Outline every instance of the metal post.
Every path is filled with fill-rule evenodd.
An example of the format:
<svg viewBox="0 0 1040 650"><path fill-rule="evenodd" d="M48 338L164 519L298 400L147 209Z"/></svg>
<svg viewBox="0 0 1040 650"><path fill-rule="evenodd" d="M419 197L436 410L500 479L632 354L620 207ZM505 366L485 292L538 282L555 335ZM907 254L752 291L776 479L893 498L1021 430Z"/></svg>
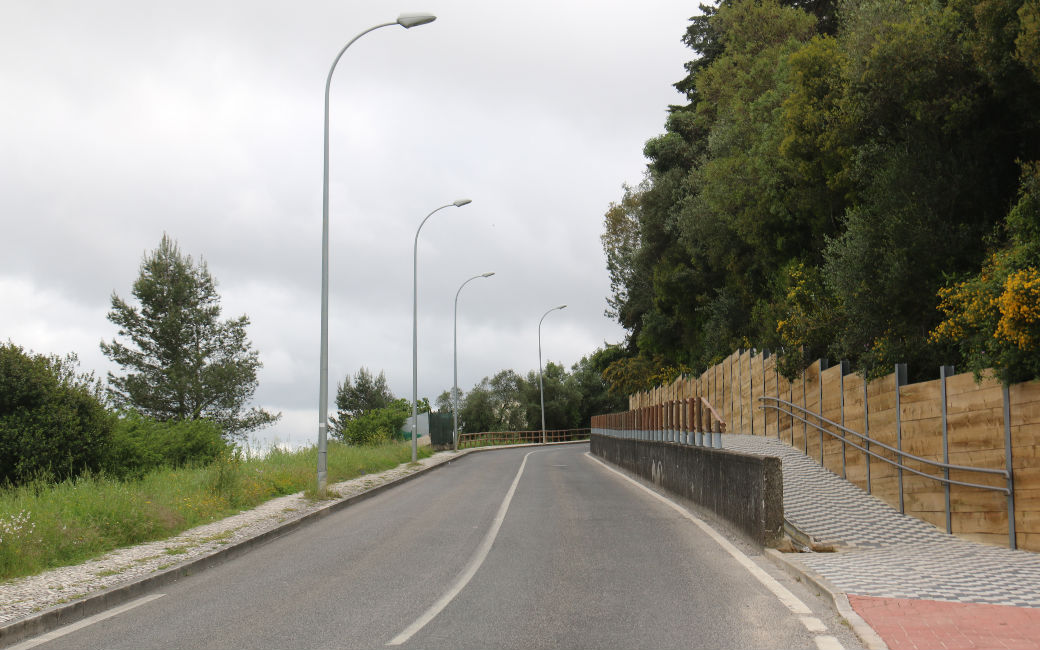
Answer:
<svg viewBox="0 0 1040 650"><path fill-rule="evenodd" d="M1010 403L1009 387L1004 383L1003 388L1003 411L1005 446L1008 498L1008 515L1009 549L1017 549L1017 540L1015 514L1012 445Z"/></svg>
<svg viewBox="0 0 1040 650"><path fill-rule="evenodd" d="M755 420L754 407L755 403L754 399L753 376L753 364L754 348L749 356L749 400L750 422L751 430L750 434L754 436L754 426Z"/></svg>
<svg viewBox="0 0 1040 650"><path fill-rule="evenodd" d="M744 432L743 417L742 382L742 373L741 369L740 358L743 353L742 349L738 351L738 355L736 360L737 370L737 382L735 391L737 399L737 405L739 412L740 432Z"/></svg>
<svg viewBox="0 0 1040 650"><path fill-rule="evenodd" d="M763 349L762 354L762 374L763 378L762 383L762 397L766 397L766 360L769 358L770 354L767 349ZM765 408L765 402L763 402L763 436L768 438L768 408Z"/></svg>
<svg viewBox="0 0 1040 650"><path fill-rule="evenodd" d="M944 464L949 464L948 416L947 407L947 378L953 374L953 366L940 366L941 410L943 460ZM949 481L950 477L949 467L943 467L944 480L945 512L946 533L952 534L951 489Z"/></svg>
<svg viewBox="0 0 1040 650"><path fill-rule="evenodd" d="M399 23L406 28L431 22L434 16L400 15L397 21L379 24L363 31L350 40L339 52L334 59L328 73L325 86L324 103L323 172L321 271L322 275L321 302L319 381L319 420L317 466L317 483L319 492L325 489L327 476L328 387L329 246L329 190L330 92L332 75L338 63L348 48L361 37L377 29Z"/></svg>
<svg viewBox="0 0 1040 650"><path fill-rule="evenodd" d="M802 371L803 397L803 441L804 453L808 455L807 430L807 421L804 415L807 410L806 385L806 375L804 367Z"/></svg>
<svg viewBox="0 0 1040 650"><path fill-rule="evenodd" d="M870 448L868 390L868 382L865 376L863 382L864 388L864 436L865 448L869 453ZM871 458L868 452L865 456L866 469L867 493L871 495Z"/></svg>
<svg viewBox="0 0 1040 650"><path fill-rule="evenodd" d="M470 203L470 199L460 199L451 203L440 206L429 213L422 221L416 231L413 249L413 367L412 434L412 462L417 461L417 438L418 422L417 399L417 254L418 238L423 225L437 212L448 207L460 207Z"/></svg>
<svg viewBox="0 0 1040 650"><path fill-rule="evenodd" d="M795 418L793 410L794 399L793 382L789 382L789 401L793 407L790 410L790 423L791 447L795 448Z"/></svg>
<svg viewBox="0 0 1040 650"><path fill-rule="evenodd" d="M845 426L845 410L844 377L847 373L849 369L849 362L843 360L841 363L841 377L840 381L841 399L841 424L844 429ZM843 429L842 434L842 479L847 478L846 455L846 446L845 439L846 435Z"/></svg>
<svg viewBox="0 0 1040 650"><path fill-rule="evenodd" d="M775 373L777 399L779 399L780 392L779 387L779 376L777 364L778 358L774 360L774 375ZM777 429L777 440L781 440L780 425L780 412L778 409L777 414L777 421L776 425Z"/></svg>
<svg viewBox="0 0 1040 650"><path fill-rule="evenodd" d="M901 417L900 388L907 383L907 364L898 362L895 366L895 403L896 425L897 448L900 453L898 459L897 471L900 513L905 514L904 492L903 479L903 461L901 441Z"/></svg>
<svg viewBox="0 0 1040 650"><path fill-rule="evenodd" d="M828 364L827 359L820 359L819 362L820 367L819 372L820 387L819 385L820 394L818 407L820 417L822 418L824 413L823 408L824 398L822 373L827 368ZM820 461L821 467L825 467L824 462L824 435L822 427L822 419L820 420L821 427L819 431Z"/></svg>
<svg viewBox="0 0 1040 650"><path fill-rule="evenodd" d="M474 276L465 281L459 288L456 294L454 304L453 335L453 441L453 450L458 451L458 401L457 350L457 321L458 301L462 288L471 281L478 278L486 278L494 275L494 271Z"/></svg>
<svg viewBox="0 0 1040 650"><path fill-rule="evenodd" d="M541 326L544 319L548 314L556 310L563 310L567 305L560 305L545 312L539 321L538 330L539 373L539 382L541 409L542 441L543 445L547 442L546 437L545 413L544 404L544 390L542 376L541 334Z"/></svg>

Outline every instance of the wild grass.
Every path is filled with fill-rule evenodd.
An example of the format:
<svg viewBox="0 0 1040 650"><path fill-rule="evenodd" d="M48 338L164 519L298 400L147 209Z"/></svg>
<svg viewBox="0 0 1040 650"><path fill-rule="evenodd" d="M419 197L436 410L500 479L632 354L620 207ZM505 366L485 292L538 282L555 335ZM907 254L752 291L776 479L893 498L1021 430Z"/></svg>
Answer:
<svg viewBox="0 0 1040 650"><path fill-rule="evenodd" d="M190 528L254 507L272 498L307 490L314 491L317 451L314 447L298 451L272 450L262 458L232 450L207 466L156 470L136 480L121 480L99 475L84 475L55 484L38 480L22 486L0 488L0 582L58 567L77 564L121 547L170 537ZM328 483L332 483L391 468L411 460L410 446L401 442L371 447L350 447L329 441L327 457ZM423 458L433 453L427 447L419 450Z"/></svg>

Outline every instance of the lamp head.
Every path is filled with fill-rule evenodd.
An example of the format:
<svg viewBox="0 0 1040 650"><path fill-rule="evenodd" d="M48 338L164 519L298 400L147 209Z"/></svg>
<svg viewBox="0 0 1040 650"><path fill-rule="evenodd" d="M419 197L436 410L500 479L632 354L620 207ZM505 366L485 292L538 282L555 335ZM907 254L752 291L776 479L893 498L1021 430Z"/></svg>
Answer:
<svg viewBox="0 0 1040 650"><path fill-rule="evenodd" d="M495 272L489 272L482 274L480 277L486 278L495 275Z"/></svg>
<svg viewBox="0 0 1040 650"><path fill-rule="evenodd" d="M557 310L561 310L565 308L566 308L567 305L563 304L565 305L561 305L555 308Z"/></svg>
<svg viewBox="0 0 1040 650"><path fill-rule="evenodd" d="M454 201L453 204L456 207L461 207L470 203L471 203L471 199L461 199Z"/></svg>
<svg viewBox="0 0 1040 650"><path fill-rule="evenodd" d="M419 13L402 13L398 18L396 22L407 29L416 26L427 24L436 20L436 16L431 14Z"/></svg>

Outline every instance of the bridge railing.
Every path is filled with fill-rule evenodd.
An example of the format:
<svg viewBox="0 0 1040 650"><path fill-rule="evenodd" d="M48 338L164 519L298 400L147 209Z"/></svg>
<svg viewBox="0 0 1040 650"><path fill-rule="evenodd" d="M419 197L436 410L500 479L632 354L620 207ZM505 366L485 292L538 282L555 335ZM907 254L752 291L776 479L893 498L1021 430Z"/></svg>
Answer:
<svg viewBox="0 0 1040 650"><path fill-rule="evenodd" d="M459 449L484 446L575 441L588 439L590 434L590 428L581 428L577 429L521 431L464 433L459 434Z"/></svg>
<svg viewBox="0 0 1040 650"><path fill-rule="evenodd" d="M722 448L722 435L728 426L716 409L703 397L691 397L685 399L667 400L662 403L617 413L594 416L591 421L593 433L627 439L651 441L672 442L680 444Z"/></svg>

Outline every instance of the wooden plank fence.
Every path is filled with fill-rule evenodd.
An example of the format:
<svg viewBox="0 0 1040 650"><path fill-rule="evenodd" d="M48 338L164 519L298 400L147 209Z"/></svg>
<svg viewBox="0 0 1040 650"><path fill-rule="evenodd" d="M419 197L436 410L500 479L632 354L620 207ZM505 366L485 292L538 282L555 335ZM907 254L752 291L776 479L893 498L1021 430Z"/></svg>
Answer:
<svg viewBox="0 0 1040 650"><path fill-rule="evenodd" d="M539 443L543 442L543 434L542 430L531 431L492 432L464 433L459 434L459 449L484 446ZM558 442L582 440L588 439L590 434L590 428L580 429L552 430L545 430L544 441L549 442Z"/></svg>
<svg viewBox="0 0 1040 650"><path fill-rule="evenodd" d="M892 374L868 381L850 372L846 363L831 367L818 360L791 382L779 374L773 354L741 350L697 376L680 377L673 382L629 397L630 411L702 397L714 407L730 432L774 437L799 450L833 472L901 510L961 537L987 543L1040 551L1040 382L1027 382L1006 387L989 377L977 383L971 373L953 374L952 368L942 368L938 379L908 385L904 366L897 366ZM880 445L885 445L933 462L999 471L993 474L939 468L906 458L902 468L883 461L879 456L897 463L897 455ZM909 470L994 488L989 490L944 483ZM845 428L822 424L817 415ZM1006 486L1012 487L1011 517ZM779 400L790 405L778 410ZM864 443L855 433L871 438Z"/></svg>

